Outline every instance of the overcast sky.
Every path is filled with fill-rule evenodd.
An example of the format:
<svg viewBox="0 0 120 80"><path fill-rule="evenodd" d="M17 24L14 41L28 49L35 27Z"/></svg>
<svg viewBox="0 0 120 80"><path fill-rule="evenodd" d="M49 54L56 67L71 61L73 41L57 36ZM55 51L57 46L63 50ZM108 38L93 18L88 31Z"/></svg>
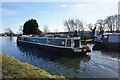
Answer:
<svg viewBox="0 0 120 80"><path fill-rule="evenodd" d="M39 25L39 27L42 31L45 25L48 25L48 27L50 30L51 31L57 31L55 30L61 31L65 31L65 28L63 24L64 20L70 19L73 18L77 18L81 20L85 25L89 23L93 23L93 24L99 19L104 19L108 16L113 15L118 13L118 1L120 0L98 0L100 1L94 0L76 0L76 3L75 0L71 0L71 2L68 2L68 0L60 0L54 1L56 0L51 0L51 2L48 2L48 0L44 0L44 2L40 2L37 0L31 0L31 2L26 0L24 0L24 2L21 0L16 0L19 2L17 2L14 0L2 0L2 4L0 6L0 17L2 17L2 21L0 21L1 28L0 33L3 32L7 28L11 28L14 32L18 32L19 27L25 23L25 21L26 21L33 18L34 19L36 19Z"/></svg>

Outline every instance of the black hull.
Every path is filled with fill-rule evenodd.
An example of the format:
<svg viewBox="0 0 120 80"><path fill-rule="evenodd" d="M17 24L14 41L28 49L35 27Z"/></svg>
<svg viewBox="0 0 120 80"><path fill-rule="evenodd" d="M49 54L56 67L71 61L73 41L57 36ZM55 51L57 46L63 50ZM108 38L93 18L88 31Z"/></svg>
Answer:
<svg viewBox="0 0 120 80"><path fill-rule="evenodd" d="M116 43L108 43L110 42L106 43L100 42L95 42L95 45L93 46L93 50L103 50L116 51L120 51L120 44Z"/></svg>
<svg viewBox="0 0 120 80"><path fill-rule="evenodd" d="M51 54L63 55L74 56L85 55L88 53L86 52L75 52L70 48L60 48L56 47L48 46L37 44L30 43L21 41L17 41L17 45L22 45L33 48L33 47L39 49L41 51Z"/></svg>
<svg viewBox="0 0 120 80"><path fill-rule="evenodd" d="M94 45L92 49L95 50L99 50L103 48L102 46L102 42L98 42L94 41Z"/></svg>
<svg viewBox="0 0 120 80"><path fill-rule="evenodd" d="M103 49L103 50L107 50L116 51L120 51L120 43L102 43Z"/></svg>

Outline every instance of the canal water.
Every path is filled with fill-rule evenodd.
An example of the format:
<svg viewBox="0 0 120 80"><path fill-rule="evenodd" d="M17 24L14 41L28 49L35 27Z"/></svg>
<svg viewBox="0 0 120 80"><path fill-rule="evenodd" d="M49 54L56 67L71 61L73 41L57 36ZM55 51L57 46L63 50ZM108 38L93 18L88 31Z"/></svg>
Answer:
<svg viewBox="0 0 120 80"><path fill-rule="evenodd" d="M7 37L0 37L0 45L2 45L2 48L1 46L0 51L4 54L6 54L19 60L23 62L25 62L33 65L37 67L45 70L52 74L61 75L62 75L68 78L118 78L119 74L118 73L119 65L118 63L120 62L119 55L120 57L120 52L103 51L101 50L97 51L93 51L87 55L86 56L74 57L60 56L53 54L44 53L44 52L37 49L33 47L23 46L25 45L18 46L16 43L16 37L11 37L13 38ZM94 44L87 44L92 48Z"/></svg>

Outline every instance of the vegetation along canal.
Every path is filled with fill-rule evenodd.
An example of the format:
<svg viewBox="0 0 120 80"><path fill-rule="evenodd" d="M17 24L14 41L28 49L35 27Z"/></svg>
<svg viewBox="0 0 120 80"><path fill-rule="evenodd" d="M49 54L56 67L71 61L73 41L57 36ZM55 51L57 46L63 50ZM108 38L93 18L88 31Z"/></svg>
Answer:
<svg viewBox="0 0 120 80"><path fill-rule="evenodd" d="M17 59L23 62L26 62L33 65L37 67L45 70L52 74L61 75L62 75L68 78L118 78L119 74L118 73L119 66L118 62L120 62L119 55L120 52L116 52L102 51L101 50L97 51L93 51L87 55L85 56L76 57L72 57L58 56L53 54L53 55L45 53L41 51L37 50L33 48L22 46L17 46L16 41L16 37L8 38L10 37L0 37L0 45L2 45L1 52ZM94 44L87 44L92 48Z"/></svg>

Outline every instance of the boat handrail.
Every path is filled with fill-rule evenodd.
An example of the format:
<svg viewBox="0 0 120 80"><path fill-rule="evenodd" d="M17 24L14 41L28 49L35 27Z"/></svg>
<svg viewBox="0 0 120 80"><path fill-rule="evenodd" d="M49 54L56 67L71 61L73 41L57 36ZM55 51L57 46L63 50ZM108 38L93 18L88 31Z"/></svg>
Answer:
<svg viewBox="0 0 120 80"><path fill-rule="evenodd" d="M37 37L25 36L21 36L19 37L31 38L43 38L56 39L80 39L80 37L71 37L67 38L55 37Z"/></svg>

